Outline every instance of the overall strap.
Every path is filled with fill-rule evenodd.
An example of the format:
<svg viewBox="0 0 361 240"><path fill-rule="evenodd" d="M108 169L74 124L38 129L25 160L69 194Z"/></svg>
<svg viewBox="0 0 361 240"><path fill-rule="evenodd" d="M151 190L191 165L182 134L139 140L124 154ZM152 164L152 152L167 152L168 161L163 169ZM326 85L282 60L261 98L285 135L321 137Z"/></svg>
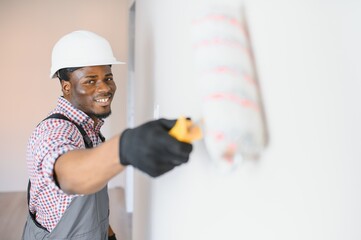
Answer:
<svg viewBox="0 0 361 240"><path fill-rule="evenodd" d="M62 114L58 113L54 113L43 120L44 121L52 118L65 120L70 122L74 124L82 135L85 145L86 148L93 148L93 145L91 140L83 128L79 125L72 121L68 118ZM36 225L38 227L43 229L44 230L49 231L36 221L36 217L35 214L31 213L29 209L29 213L33 221ZM30 198L30 192L31 184L30 180L28 181L27 196L28 208L29 208ZM104 136L100 133L99 132L99 136L102 142L106 141L105 140Z"/></svg>
<svg viewBox="0 0 361 240"><path fill-rule="evenodd" d="M92 148L93 146L92 142L89 137L86 133L84 129L79 125L72 121L70 119L63 115L59 113L54 113L43 120L43 121L49 119L53 118L58 119L60 119L68 121L74 124L82 135L86 148ZM102 140L103 142L103 139Z"/></svg>

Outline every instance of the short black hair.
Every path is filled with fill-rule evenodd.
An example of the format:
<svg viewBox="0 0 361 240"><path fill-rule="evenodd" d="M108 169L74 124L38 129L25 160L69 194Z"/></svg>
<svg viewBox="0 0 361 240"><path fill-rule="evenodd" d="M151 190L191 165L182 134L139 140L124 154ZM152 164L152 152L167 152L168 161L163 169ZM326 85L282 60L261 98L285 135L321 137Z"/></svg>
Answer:
<svg viewBox="0 0 361 240"><path fill-rule="evenodd" d="M69 73L73 72L78 69L82 67L74 67L72 68L63 68L58 70L56 74L56 75L59 79L60 80L68 81L70 80L69 75Z"/></svg>
<svg viewBox="0 0 361 240"><path fill-rule="evenodd" d="M63 68L58 70L56 74L56 75L59 79L61 82L61 80L68 81L70 80L69 75L69 73L73 72L78 69L83 68L81 67L74 67L70 68ZM110 68L113 65L109 65Z"/></svg>

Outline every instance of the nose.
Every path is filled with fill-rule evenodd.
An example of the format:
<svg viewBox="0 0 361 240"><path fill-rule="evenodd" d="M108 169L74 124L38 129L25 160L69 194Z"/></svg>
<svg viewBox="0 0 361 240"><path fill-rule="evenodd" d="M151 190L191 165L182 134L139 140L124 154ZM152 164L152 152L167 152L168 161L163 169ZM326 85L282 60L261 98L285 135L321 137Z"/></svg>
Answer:
<svg viewBox="0 0 361 240"><path fill-rule="evenodd" d="M100 81L97 85L97 92L104 93L110 92L112 88L111 87L108 83L107 81Z"/></svg>

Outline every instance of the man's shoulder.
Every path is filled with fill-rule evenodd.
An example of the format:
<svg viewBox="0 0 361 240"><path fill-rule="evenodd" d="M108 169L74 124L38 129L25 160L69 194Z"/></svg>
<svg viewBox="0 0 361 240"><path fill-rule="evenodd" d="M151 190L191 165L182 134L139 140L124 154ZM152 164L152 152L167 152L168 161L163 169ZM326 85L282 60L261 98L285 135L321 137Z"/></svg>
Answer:
<svg viewBox="0 0 361 240"><path fill-rule="evenodd" d="M52 118L42 120L34 130L29 139L28 146L32 149L43 149L40 151L49 151L57 149L61 146L72 145L76 146L80 148L82 145L82 136L75 125L69 121L62 119Z"/></svg>

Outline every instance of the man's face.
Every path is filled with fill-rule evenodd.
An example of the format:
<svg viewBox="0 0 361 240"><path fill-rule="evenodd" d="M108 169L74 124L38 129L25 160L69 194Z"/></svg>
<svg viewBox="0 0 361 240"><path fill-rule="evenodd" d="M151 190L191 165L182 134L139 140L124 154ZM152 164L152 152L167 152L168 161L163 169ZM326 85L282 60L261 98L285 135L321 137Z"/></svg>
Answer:
<svg viewBox="0 0 361 240"><path fill-rule="evenodd" d="M70 80L68 81L62 81L62 90L66 99L74 106L84 112L95 121L100 118L105 118L111 114L111 104L116 88L112 72L110 66L93 66L89 67L82 67L69 74Z"/></svg>

